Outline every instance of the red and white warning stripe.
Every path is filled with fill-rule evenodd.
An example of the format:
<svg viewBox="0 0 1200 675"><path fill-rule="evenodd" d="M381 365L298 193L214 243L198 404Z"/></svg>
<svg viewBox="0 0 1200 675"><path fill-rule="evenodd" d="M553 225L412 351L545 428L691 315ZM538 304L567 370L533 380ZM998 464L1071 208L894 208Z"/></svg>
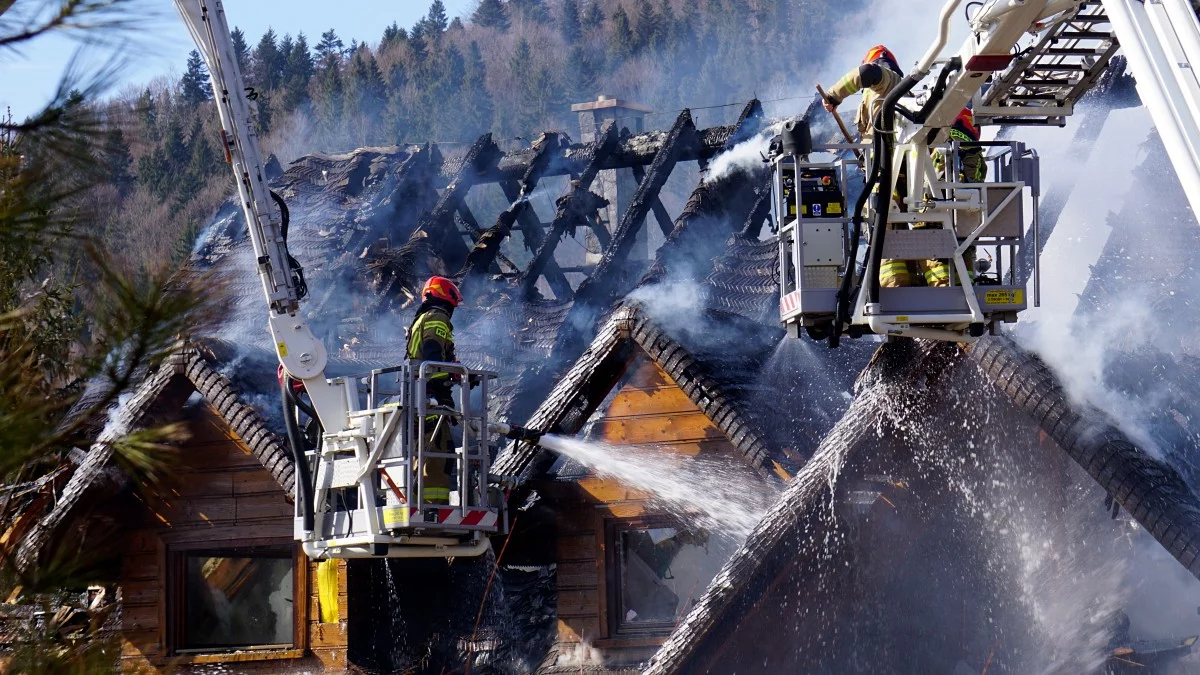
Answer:
<svg viewBox="0 0 1200 675"><path fill-rule="evenodd" d="M468 527L494 527L498 520L498 512L481 509L470 509L465 512L456 507L439 507L437 524L450 526L454 525ZM412 522L424 522L419 509L414 507L410 510Z"/></svg>
<svg viewBox="0 0 1200 675"><path fill-rule="evenodd" d="M791 313L796 311L800 308L801 298L801 291L797 290L783 296L780 302L780 313L781 317L786 316Z"/></svg>

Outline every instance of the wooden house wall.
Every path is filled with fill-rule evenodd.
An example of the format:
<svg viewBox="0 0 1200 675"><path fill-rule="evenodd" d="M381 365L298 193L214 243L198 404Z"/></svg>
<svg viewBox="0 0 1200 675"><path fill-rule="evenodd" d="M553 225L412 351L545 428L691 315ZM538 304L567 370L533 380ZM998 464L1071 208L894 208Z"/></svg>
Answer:
<svg viewBox="0 0 1200 675"><path fill-rule="evenodd" d="M608 478L587 477L572 484L559 483L549 487L546 492L558 505L557 537L558 633L560 657L571 653L577 662L601 659L606 663L634 663L650 657L666 636L629 637L612 635L609 627L606 549L606 523L652 515L646 508L648 495ZM609 443L623 445L652 445L686 455L726 454L732 457L735 451L731 443L663 370L647 358L639 358L628 381L618 390L604 414L592 427L596 436Z"/></svg>
<svg viewBox="0 0 1200 675"><path fill-rule="evenodd" d="M178 480L167 486L161 501L129 503L128 508L137 513L138 526L132 529L122 571L122 668L127 672L186 672L224 662L223 672L343 672L346 662L347 588L344 562L338 564L339 623L319 623L316 563L308 561L292 542L292 507L279 485L209 405L189 413L186 420L191 438L180 447ZM294 649L244 653L174 656L168 653L166 571L170 554L174 551L272 545L291 544L296 552L298 587L304 589L305 604L294 606L294 620L303 623Z"/></svg>

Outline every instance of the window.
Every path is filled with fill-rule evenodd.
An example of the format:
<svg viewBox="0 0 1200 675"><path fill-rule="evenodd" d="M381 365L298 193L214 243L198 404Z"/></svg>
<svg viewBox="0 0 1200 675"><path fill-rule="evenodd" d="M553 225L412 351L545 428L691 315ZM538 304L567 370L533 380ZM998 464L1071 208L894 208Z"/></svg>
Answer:
<svg viewBox="0 0 1200 675"><path fill-rule="evenodd" d="M712 546L707 531L682 528L679 524L664 518L635 521L613 521L607 527L609 575L609 621L611 630L617 635L669 633L704 591L730 553L727 546Z"/></svg>
<svg viewBox="0 0 1200 675"><path fill-rule="evenodd" d="M292 546L265 549L213 550L182 551L174 554L173 606L175 652L217 652L253 648L289 648L295 645L296 559Z"/></svg>

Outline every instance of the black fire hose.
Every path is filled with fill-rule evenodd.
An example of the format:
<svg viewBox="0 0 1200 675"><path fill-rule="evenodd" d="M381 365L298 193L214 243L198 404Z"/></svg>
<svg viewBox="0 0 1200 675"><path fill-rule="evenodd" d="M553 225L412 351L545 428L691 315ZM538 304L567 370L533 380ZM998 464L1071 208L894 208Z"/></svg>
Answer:
<svg viewBox="0 0 1200 675"><path fill-rule="evenodd" d="M302 436L296 417L296 408L302 405L292 390L290 378L285 375L281 382L282 407L289 445L294 460L295 474L296 498L300 503L304 532L312 532L315 524L312 476L303 445ZM314 414L312 419L317 419Z"/></svg>
<svg viewBox="0 0 1200 675"><path fill-rule="evenodd" d="M912 90L921 78L910 74L894 89L885 97L876 125L876 137L879 142L879 154L875 159L880 171L880 188L876 195L876 209L868 260L868 271L874 266L875 272L867 281L868 303L878 303L880 287L878 271L882 258L883 245L885 239L895 176L892 167L895 143L896 106L901 98Z"/></svg>
<svg viewBox="0 0 1200 675"><path fill-rule="evenodd" d="M288 232L290 223L290 212L283 198L276 192L270 190L269 194L280 209L281 217L280 232L284 242L284 247L290 269L293 275L293 281L298 299L302 299L308 295L308 288L304 276L303 268L287 249Z"/></svg>
<svg viewBox="0 0 1200 675"><path fill-rule="evenodd" d="M937 105L943 100L947 86L949 77L955 72L961 70L961 59L955 55L943 67L929 98L922 107L911 120L919 124L924 124Z"/></svg>
<svg viewBox="0 0 1200 675"><path fill-rule="evenodd" d="M829 340L830 347L837 347L844 324L849 321L851 300L856 293L852 292L856 263L861 240L864 207L872 191L879 182L879 165L876 161L871 167L871 172L856 202L853 213L850 252L846 261L842 279L836 297L835 320ZM879 143L878 134L873 140L872 157L877 152Z"/></svg>

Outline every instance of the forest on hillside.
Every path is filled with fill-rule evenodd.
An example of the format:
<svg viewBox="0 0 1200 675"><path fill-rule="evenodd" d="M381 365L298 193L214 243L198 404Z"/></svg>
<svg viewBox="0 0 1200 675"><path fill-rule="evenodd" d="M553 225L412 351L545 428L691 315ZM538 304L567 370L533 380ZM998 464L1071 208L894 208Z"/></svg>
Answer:
<svg viewBox="0 0 1200 675"><path fill-rule="evenodd" d="M797 69L788 64L824 58L818 38L834 11L826 1L800 0L482 0L468 17L450 19L441 0L433 0L426 15L412 27L381 18L377 42L344 39L332 28L318 36L266 33L256 37L233 30L240 66L254 94L264 147L285 163L312 151L338 152L369 145L439 142L448 151L488 131L507 144L527 143L545 129L561 129L577 137L577 125L569 105L607 94L638 101L660 112L647 121L649 126L667 126L680 108L700 109L786 93ZM98 105L105 129L99 158L111 178L88 196L95 213L108 215L95 227L129 271L150 271L181 262L188 254L203 223L232 191L219 155L219 129L203 60L193 51L178 82L161 78L135 96L116 97ZM836 9L839 17L861 3Z"/></svg>

